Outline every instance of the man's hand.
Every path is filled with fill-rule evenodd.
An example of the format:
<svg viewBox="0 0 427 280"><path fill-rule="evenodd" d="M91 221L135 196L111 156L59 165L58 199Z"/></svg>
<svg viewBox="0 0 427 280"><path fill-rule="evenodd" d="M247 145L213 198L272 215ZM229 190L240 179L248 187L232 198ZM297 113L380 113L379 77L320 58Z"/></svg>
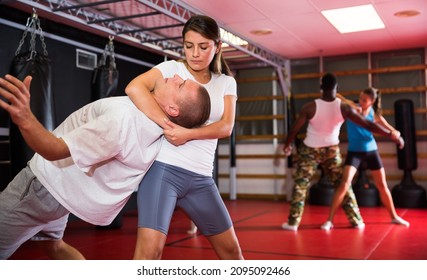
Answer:
<svg viewBox="0 0 427 280"><path fill-rule="evenodd" d="M30 106L30 91L29 91L32 77L28 76L22 82L18 79L10 75L6 75L5 78L0 78L0 95L10 102L8 103L0 99L0 107L7 111L10 115L13 122L18 126L23 137L30 148L48 160L56 160L65 158L70 156L70 152L65 142L60 138L58 138L45 128L43 126L32 113Z"/></svg>
<svg viewBox="0 0 427 280"><path fill-rule="evenodd" d="M283 149L283 145L279 145L278 147L277 145L276 153L275 153L273 162L274 166L278 167L279 165L280 167L280 158L281 160L280 156L282 153Z"/></svg>
<svg viewBox="0 0 427 280"><path fill-rule="evenodd" d="M400 131L396 130L392 130L390 133L390 137L392 141L396 143L398 145L399 149L403 149L405 144L404 140L401 136L401 135Z"/></svg>
<svg viewBox="0 0 427 280"><path fill-rule="evenodd" d="M284 146L283 149L283 151L286 156L290 156L292 152L292 145L287 145L289 146Z"/></svg>
<svg viewBox="0 0 427 280"><path fill-rule="evenodd" d="M8 103L0 99L0 107L7 111L9 113L12 120L18 127L24 127L28 124L30 120L34 120L35 118L30 108L30 91L29 91L32 78L30 75L26 77L23 82L16 78L10 75L6 75L5 78L0 78L0 95L10 102Z"/></svg>
<svg viewBox="0 0 427 280"><path fill-rule="evenodd" d="M404 139L401 137L399 137L399 138L396 143L397 143L397 144L399 148L399 149L403 149L405 145Z"/></svg>

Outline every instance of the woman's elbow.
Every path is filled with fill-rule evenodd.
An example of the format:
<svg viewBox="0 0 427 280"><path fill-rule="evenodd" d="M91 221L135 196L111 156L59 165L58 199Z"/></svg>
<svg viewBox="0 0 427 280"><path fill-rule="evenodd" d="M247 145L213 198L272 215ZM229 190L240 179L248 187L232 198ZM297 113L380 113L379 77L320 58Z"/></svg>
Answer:
<svg viewBox="0 0 427 280"><path fill-rule="evenodd" d="M224 125L222 130L222 134L223 134L221 138L225 138L231 136L231 135L233 131L233 127L235 126L231 125Z"/></svg>
<svg viewBox="0 0 427 280"><path fill-rule="evenodd" d="M134 87L135 89L135 87L129 84L128 84L125 89L125 91L126 95L131 96L134 94L135 90Z"/></svg>

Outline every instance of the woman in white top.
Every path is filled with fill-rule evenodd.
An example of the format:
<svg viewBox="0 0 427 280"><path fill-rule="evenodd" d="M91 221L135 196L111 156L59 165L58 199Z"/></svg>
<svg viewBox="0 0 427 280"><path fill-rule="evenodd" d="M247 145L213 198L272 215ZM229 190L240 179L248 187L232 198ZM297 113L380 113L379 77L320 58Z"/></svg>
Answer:
<svg viewBox="0 0 427 280"><path fill-rule="evenodd" d="M185 61L180 62L172 61L163 62L147 72L136 77L126 88L126 93L140 110L164 129L164 135L168 141L164 141L158 157L140 185L138 192L138 227L137 240L134 259L160 259L162 254L174 209L177 205L186 212L197 227L209 240L220 259L244 259L229 215L212 176L217 139L230 136L234 125L237 94L236 82L222 56L220 34L218 25L211 17L196 15L187 20L182 32L185 56ZM150 94L160 80L174 76L174 74L197 81L207 89L211 98L211 113L206 125L195 129L187 129L174 125L165 119L165 115L158 107Z"/></svg>

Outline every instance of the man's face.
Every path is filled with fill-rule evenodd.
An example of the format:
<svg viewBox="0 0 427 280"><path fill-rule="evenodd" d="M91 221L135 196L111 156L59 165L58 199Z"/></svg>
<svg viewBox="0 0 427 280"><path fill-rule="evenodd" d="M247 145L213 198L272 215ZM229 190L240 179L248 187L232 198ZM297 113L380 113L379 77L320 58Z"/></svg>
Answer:
<svg viewBox="0 0 427 280"><path fill-rule="evenodd" d="M165 106L169 104L175 103L182 98L187 99L192 99L194 95L198 94L199 84L194 81L188 79L184 81L179 75L175 75L171 78L166 78L158 82L156 89L154 92L154 97L159 104Z"/></svg>

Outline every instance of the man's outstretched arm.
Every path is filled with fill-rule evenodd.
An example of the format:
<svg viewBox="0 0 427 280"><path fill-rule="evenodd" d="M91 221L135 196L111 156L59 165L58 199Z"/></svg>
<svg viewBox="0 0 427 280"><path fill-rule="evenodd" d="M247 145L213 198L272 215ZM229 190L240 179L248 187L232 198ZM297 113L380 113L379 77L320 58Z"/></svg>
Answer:
<svg viewBox="0 0 427 280"><path fill-rule="evenodd" d="M30 91L31 77L27 76L23 82L16 78L10 75L6 75L5 78L0 78L0 95L10 102L8 103L0 99L0 107L7 111L9 113L12 120L18 127L23 137L30 148L48 160L59 160L70 156L70 152L67 145L62 139L57 137L45 128L43 126L36 118L33 114L30 108Z"/></svg>
<svg viewBox="0 0 427 280"><path fill-rule="evenodd" d="M400 147L398 148L404 148L404 142L403 138L396 134L391 130L376 123L369 121L363 117L353 108L347 104L342 104L341 107L343 117L352 121L358 125L362 127L371 131L371 132L380 134L380 135L388 137Z"/></svg>

